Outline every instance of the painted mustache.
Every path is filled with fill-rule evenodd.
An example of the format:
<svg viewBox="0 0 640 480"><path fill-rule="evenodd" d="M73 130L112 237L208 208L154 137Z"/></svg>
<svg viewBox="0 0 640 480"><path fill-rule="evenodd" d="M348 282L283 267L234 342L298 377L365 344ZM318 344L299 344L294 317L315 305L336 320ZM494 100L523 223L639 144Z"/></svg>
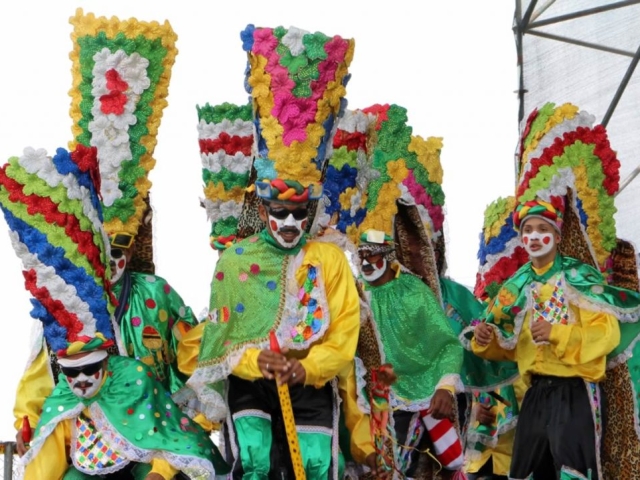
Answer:
<svg viewBox="0 0 640 480"><path fill-rule="evenodd" d="M93 383L91 382L77 382L79 383L75 383L73 388L76 389L85 390L93 386Z"/></svg>

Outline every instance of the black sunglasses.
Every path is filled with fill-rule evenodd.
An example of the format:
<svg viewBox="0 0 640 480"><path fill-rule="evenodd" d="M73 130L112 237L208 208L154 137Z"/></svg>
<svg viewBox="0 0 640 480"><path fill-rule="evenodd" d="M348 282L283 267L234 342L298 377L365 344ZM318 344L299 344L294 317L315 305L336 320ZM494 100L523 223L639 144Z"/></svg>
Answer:
<svg viewBox="0 0 640 480"><path fill-rule="evenodd" d="M269 208L268 211L271 216L277 219L282 220L286 219L290 214L297 220L302 220L308 217L308 208L301 208L293 210L281 209L276 210Z"/></svg>
<svg viewBox="0 0 640 480"><path fill-rule="evenodd" d="M68 377L75 378L82 373L87 376L91 376L95 374L102 369L103 362L101 361L99 362L90 364L80 367L61 367L61 371L64 375Z"/></svg>

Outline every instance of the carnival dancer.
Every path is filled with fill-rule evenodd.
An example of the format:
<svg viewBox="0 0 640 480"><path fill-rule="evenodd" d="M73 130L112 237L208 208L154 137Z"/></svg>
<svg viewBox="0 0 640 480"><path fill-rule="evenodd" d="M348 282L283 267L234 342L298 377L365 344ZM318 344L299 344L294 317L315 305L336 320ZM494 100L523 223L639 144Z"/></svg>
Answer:
<svg viewBox="0 0 640 480"><path fill-rule="evenodd" d="M79 145L72 153L59 148L54 157L26 155L12 158L0 171L0 206L11 230L10 235L14 249L23 263L25 286L33 296L32 316L42 322L45 339L54 351L61 369L60 382L44 401L29 449L23 457L26 480L103 478L132 478L150 480L170 480L181 471L192 477L213 478L216 472L223 474L227 467L206 432L180 411L153 372L143 362L115 355L108 358L107 350L114 344L112 320L114 298L111 291L107 235L104 230L98 185L99 179L95 148Z"/></svg>
<svg viewBox="0 0 640 480"><path fill-rule="evenodd" d="M471 419L466 434L465 458L466 462L465 471L470 480L507 480L510 467L519 407L527 387L519 377L513 384L502 384L492 392L473 391ZM506 198L498 198L485 209L483 230L480 236L479 265L474 292L478 299L483 302L483 309L496 295L501 285L529 260L513 226L513 218L512 213L515 207L515 196ZM481 312L465 324L470 325L481 316ZM512 365L506 364L505 368L512 369Z"/></svg>
<svg viewBox="0 0 640 480"><path fill-rule="evenodd" d="M256 176L238 221L240 241L229 246L219 258L211 285L211 319L202 328L197 368L187 383L196 391L208 418L225 422L223 439L228 457L234 462L233 478L294 477L301 474L310 479L337 478L337 390L334 379L352 363L359 331L359 300L351 271L343 251L329 243L308 241L305 234L313 219L315 202L321 196L326 147L334 135L353 50L353 41L292 28L256 28L250 25L242 34L250 65L247 82L253 99L253 116L257 126L257 155L252 165ZM288 388L292 409L281 405ZM282 349L280 354L270 348L275 343ZM299 69L316 73L298 74Z"/></svg>
<svg viewBox="0 0 640 480"><path fill-rule="evenodd" d="M155 162L153 155L158 126L165 106L171 69L176 55L175 34L168 23L159 27L132 19L126 22L86 15L80 9L72 19L74 47L71 57L73 61L74 88L71 92L74 140L72 146L96 147L98 153L100 198L104 214L104 229L109 233L113 290L118 302L113 325L116 341L112 351L139 359L151 369L155 378L173 395L183 390L186 377L178 371L176 357L177 345L183 334L197 323L192 311L166 280L154 274L152 239L152 212L149 200L150 182L147 177ZM20 432L23 419L27 415L32 426L37 423L43 402L57 382L59 370L54 353L45 342L36 343L29 365L18 387L14 411L18 454L26 452ZM45 151L26 150L25 161L35 163L47 160ZM123 33L136 40L134 49L123 50L118 40ZM115 136L110 133L110 128L121 133ZM154 126L140 131L140 125Z"/></svg>
<svg viewBox="0 0 640 480"><path fill-rule="evenodd" d="M524 397L516 431L510 475L512 479L583 478L635 478L635 474L609 477L603 469L606 459L601 457L604 431L603 418L623 414L607 408L608 399L623 391L602 388L608 360L612 366L606 376L630 374L614 366L624 364L638 335L639 296L637 292L608 285L600 271L610 272L612 253L616 246L613 197L618 187L619 162L610 147L603 126L592 127L593 117L569 104L558 107L548 104L530 116L522 138L520 180L517 191L518 205L514 213L514 224L531 260L504 283L474 330L471 346L474 352L488 359L517 361L518 369L529 388ZM617 438L619 443L637 450L637 438ZM561 251L570 252L579 259L563 255ZM637 425L634 415L627 420Z"/></svg>
<svg viewBox="0 0 640 480"><path fill-rule="evenodd" d="M362 262L362 272L385 358L393 367L397 380L391 387L390 403L394 411L393 418L397 440L407 447L405 464L401 470L404 475L412 477L417 465L410 464L417 458L411 450L426 442L419 442L425 429L417 426L427 414L437 420L445 418L453 420L456 415L454 396L460 382L459 376L462 360L462 347L454 333L435 295L421 279L405 270L393 258L394 246L391 238L380 231L370 230L364 232L359 249L359 255Z"/></svg>

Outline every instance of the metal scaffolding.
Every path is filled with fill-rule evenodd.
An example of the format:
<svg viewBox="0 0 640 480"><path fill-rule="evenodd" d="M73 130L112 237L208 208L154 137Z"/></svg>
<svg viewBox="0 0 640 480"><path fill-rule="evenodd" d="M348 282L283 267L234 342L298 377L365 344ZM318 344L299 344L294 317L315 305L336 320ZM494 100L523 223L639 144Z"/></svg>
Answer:
<svg viewBox="0 0 640 480"><path fill-rule="evenodd" d="M596 122L606 125L613 150L617 151L621 164L620 190L616 196L618 236L640 245L640 222L628 221L640 208L640 182L632 182L640 172L640 76L637 67L640 56L640 0L630 0L613 2L604 0L516 0L513 27L517 52L519 109L517 118L521 126L528 113L548 101L558 104L570 102L596 116ZM519 168L516 160L516 177Z"/></svg>

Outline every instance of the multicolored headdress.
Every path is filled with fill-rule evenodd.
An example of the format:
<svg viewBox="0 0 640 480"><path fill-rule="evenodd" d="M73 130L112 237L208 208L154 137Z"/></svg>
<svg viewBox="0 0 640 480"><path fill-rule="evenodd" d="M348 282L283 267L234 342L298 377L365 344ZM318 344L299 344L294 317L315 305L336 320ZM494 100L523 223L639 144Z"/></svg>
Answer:
<svg viewBox="0 0 640 480"><path fill-rule="evenodd" d="M561 205L556 197L565 198L562 231L563 240L559 246L561 252L606 271L610 269L611 255L617 244L614 214L616 210L613 199L619 187L619 173L620 163L610 146L605 128L601 125L592 126L596 118L568 103L556 108L554 103L548 103L538 110L534 110L528 118L523 131L520 147L521 159L516 197L519 204L540 200L552 204L558 211Z"/></svg>
<svg viewBox="0 0 640 480"><path fill-rule="evenodd" d="M337 131L332 144L328 150L329 162L323 188L323 198L318 209L316 220L317 227L324 227L331 225L341 232L346 234L348 229L358 227L364 219L366 214L365 206L367 197L367 188L372 178L376 178L380 173L370 168L369 150L375 140L375 131L376 115L360 110L346 110L339 121Z"/></svg>
<svg viewBox="0 0 640 480"><path fill-rule="evenodd" d="M382 230L390 236L393 232L394 217L398 211L397 202L401 201L410 205L415 205L430 236L435 237L442 235L444 196L441 186L443 173L439 158L442 147L442 138L430 137L425 140L419 136L413 136L411 127L407 125L407 112L405 108L395 105L375 105L362 111L376 116L375 135L370 151L370 167L377 175L370 175L367 185L366 216L357 229L352 227L348 233L358 239L359 233L370 229Z"/></svg>
<svg viewBox="0 0 640 480"><path fill-rule="evenodd" d="M519 204L516 208L514 214L514 220L513 225L519 231L525 219L534 217L542 219L549 223L560 233L562 230L562 222L564 210L564 202L563 197L552 196L549 202L536 199Z"/></svg>
<svg viewBox="0 0 640 480"><path fill-rule="evenodd" d="M348 67L353 57L354 41L335 36L329 37L321 33L311 33L294 27L260 28L249 25L241 34L244 50L248 53L247 89L251 96L256 130L257 155L253 164L256 174L256 193L260 198L292 202L304 202L320 198L326 161L326 149L331 143L337 127L337 121L344 109L345 86L349 78Z"/></svg>
<svg viewBox="0 0 640 480"><path fill-rule="evenodd" d="M499 287L523 265L528 262L529 257L523 246L517 231L514 227L514 211L516 207L516 197L498 198L485 209L483 229L480 235L480 245L478 253L479 269L476 275L476 282L473 295L482 300L489 300L497 294Z"/></svg>
<svg viewBox="0 0 640 480"><path fill-rule="evenodd" d="M86 14L79 8L71 21L74 27L72 37L74 48L70 56L72 60L73 86L70 92L72 99L70 112L74 123L72 128L74 139L68 146L72 151L79 145L97 147L101 181L100 192L103 204L105 228L109 235L136 236L149 206L147 200L151 183L147 176L156 163L153 157L158 130L163 111L167 104L168 87L172 68L177 52L175 45L177 37L168 23L143 22L133 19L122 21L115 17L109 19Z"/></svg>
<svg viewBox="0 0 640 480"><path fill-rule="evenodd" d="M26 289L33 295L31 316L43 322L45 336L51 348L60 356L108 348L113 344L112 321L113 307L109 281L108 239L103 229L102 207L99 197L99 179L95 148L78 145L72 153L60 148L52 159L44 150L26 149L21 157L13 157L0 170L0 204L9 227L12 244L23 264Z"/></svg>
<svg viewBox="0 0 640 480"><path fill-rule="evenodd" d="M212 224L210 239L212 247L216 249L224 249L236 239L238 228L238 223L250 177L252 148L254 142L251 104L240 106L226 103L212 107L208 103L203 107L197 107L199 122L198 128L200 152L202 163L205 200L203 202L209 220Z"/></svg>

